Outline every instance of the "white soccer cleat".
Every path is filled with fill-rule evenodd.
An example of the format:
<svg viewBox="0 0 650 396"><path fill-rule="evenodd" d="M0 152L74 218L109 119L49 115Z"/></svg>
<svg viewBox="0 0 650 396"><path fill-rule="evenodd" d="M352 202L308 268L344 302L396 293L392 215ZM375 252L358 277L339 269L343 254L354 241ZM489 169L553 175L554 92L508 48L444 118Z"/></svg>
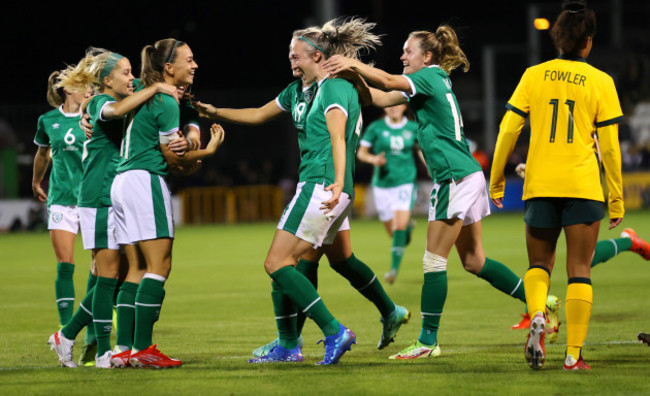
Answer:
<svg viewBox="0 0 650 396"><path fill-rule="evenodd" d="M73 354L74 340L70 340L64 337L60 330L50 336L48 340L51 350L54 350L57 354L59 358L59 361L62 367L76 368L77 366L73 359Z"/></svg>
<svg viewBox="0 0 650 396"><path fill-rule="evenodd" d="M111 360L112 354L110 350L106 352L101 356L96 356L95 361L95 366L98 368L112 368Z"/></svg>

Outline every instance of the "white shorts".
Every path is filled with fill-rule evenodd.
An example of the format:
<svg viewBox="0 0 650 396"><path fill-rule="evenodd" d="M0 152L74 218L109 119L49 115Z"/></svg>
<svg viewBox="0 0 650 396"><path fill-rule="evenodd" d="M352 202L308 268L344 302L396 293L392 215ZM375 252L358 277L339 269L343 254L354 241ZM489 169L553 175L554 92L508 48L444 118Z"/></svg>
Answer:
<svg viewBox="0 0 650 396"><path fill-rule="evenodd" d="M463 220L463 225L469 225L479 221L490 214L488 193L487 194L485 177L481 171L477 171L456 181L450 180L440 183L434 183L430 196L429 221L458 218Z"/></svg>
<svg viewBox="0 0 650 396"><path fill-rule="evenodd" d="M317 248L325 244L332 244L337 233L343 229L351 208L351 201L348 194L342 193L336 207L326 215L320 208L323 202L331 198L332 192L324 190L325 186L320 184L302 182L297 185L296 194L286 208L278 224L277 228L288 232L312 244ZM346 228L349 229L349 221Z"/></svg>
<svg viewBox="0 0 650 396"><path fill-rule="evenodd" d="M76 234L78 234L80 222L78 209L76 205L66 205L68 206L52 204L48 208L48 230L61 230L70 232Z"/></svg>
<svg viewBox="0 0 650 396"><path fill-rule="evenodd" d="M373 196L380 221L385 222L392 219L395 211L411 211L416 197L416 189L413 183L409 183L393 187L386 188L380 187L373 187Z"/></svg>
<svg viewBox="0 0 650 396"><path fill-rule="evenodd" d="M84 249L88 250L93 249L102 249L119 250L119 245L116 238L115 215L112 207L91 208L79 207L80 223Z"/></svg>
<svg viewBox="0 0 650 396"><path fill-rule="evenodd" d="M174 229L170 193L164 180L160 175L150 173L144 170L132 170L118 174L115 178L111 188L111 198L113 205L117 235L117 243L122 244L131 244L140 241L174 237Z"/></svg>

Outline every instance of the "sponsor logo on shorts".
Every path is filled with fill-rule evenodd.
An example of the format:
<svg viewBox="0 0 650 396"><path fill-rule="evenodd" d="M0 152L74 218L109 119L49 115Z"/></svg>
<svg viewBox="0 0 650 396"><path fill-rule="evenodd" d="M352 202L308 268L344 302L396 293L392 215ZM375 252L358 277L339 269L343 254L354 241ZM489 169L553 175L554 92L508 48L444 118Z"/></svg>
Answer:
<svg viewBox="0 0 650 396"><path fill-rule="evenodd" d="M61 212L52 212L52 219L55 223L59 223L62 221L63 217L63 213Z"/></svg>

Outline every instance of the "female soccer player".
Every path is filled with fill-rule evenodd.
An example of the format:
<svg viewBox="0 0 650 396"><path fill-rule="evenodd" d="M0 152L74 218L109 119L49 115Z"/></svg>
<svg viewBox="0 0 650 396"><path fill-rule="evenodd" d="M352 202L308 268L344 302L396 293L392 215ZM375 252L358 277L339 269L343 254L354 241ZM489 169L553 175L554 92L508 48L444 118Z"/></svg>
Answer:
<svg viewBox="0 0 650 396"><path fill-rule="evenodd" d="M171 141L178 137L180 112L175 97L158 93L135 113L125 132L120 150L121 159L117 167L117 174L111 189L111 197L116 217L118 243L123 244L137 243L144 257L147 269L137 291L135 302L135 332L130 364L141 367L177 367L183 363L179 360L170 358L160 352L152 342L153 325L159 316L165 292L164 284L171 270L171 251L174 234L169 191L163 177L167 175L168 165L163 153ZM147 88L158 82L164 82L179 87L191 85L198 66L194 60L192 51L186 43L172 39L164 39L145 47L142 52L142 65L141 80Z"/></svg>
<svg viewBox="0 0 650 396"><path fill-rule="evenodd" d="M447 292L447 260L451 249L455 245L464 268L489 282L496 288L523 301L525 300L521 279L504 265L485 256L481 238L481 219L489 214L489 202L485 188L485 180L479 164L471 155L463 131L463 124L456 98L451 88L449 73L461 65L466 72L470 64L459 45L455 30L443 24L435 32L421 31L412 32L405 43L401 57L404 67L404 75L393 75L350 58L334 56L327 61L324 68L333 74L350 69L357 72L369 82L388 92L371 89L374 104L381 108L409 102L415 112L418 123L417 138L434 185L431 195L426 249L423 260L424 276L421 303L423 319L419 338L404 350L389 357L393 359L411 359L439 356L441 352L437 342L437 333Z"/></svg>
<svg viewBox="0 0 650 396"><path fill-rule="evenodd" d="M405 249L410 239L411 226L410 222L411 212L416 196L416 181L417 171L413 154L414 146L416 142L417 123L408 120L404 114L407 108L406 104L385 108L386 116L370 124L366 130L361 141L357 156L361 161L374 165L374 170L372 182L375 205L388 234L393 238L391 253L391 266L389 271L384 275L384 279L390 284L395 282ZM369 152L372 147L374 154Z"/></svg>
<svg viewBox="0 0 650 396"><path fill-rule="evenodd" d="M60 79L61 72L52 72L48 80L47 100L50 105L55 108L39 117L37 130L34 141L38 148L34 161L32 188L36 198L48 204L48 227L57 261L57 277L55 283L56 302L61 326L67 324L73 314L75 296L73 280L74 267L74 245L79 226L79 216L77 208L77 202L82 171L81 161L83 144L85 137L83 132L79 127L79 110L81 102L90 96L91 92L90 86L71 81L64 82ZM50 162L52 162L48 194L43 189L41 184ZM89 276L89 283L93 283L92 272Z"/></svg>
<svg viewBox="0 0 650 396"><path fill-rule="evenodd" d="M97 343L96 368L111 368L111 352L110 337L114 297L117 285L120 263L119 246L115 238L115 222L110 197L110 188L116 173L116 167L120 157L120 142L126 121L125 115L157 93L175 94L176 87L158 83L133 95L133 77L129 60L121 55L103 49L91 47L78 65L64 76L66 81L84 81L97 87L99 94L93 97L86 106L93 128L93 138L85 142L82 159L83 167L78 203L84 248L93 252L98 274L97 283L84 299L77 313L65 327L50 338L50 343L59 355L59 359L64 366L71 366L72 347L77 333L89 322L94 324Z"/></svg>
<svg viewBox="0 0 650 396"><path fill-rule="evenodd" d="M528 68L507 105L508 110L501 123L491 174L490 196L495 205L501 208L505 184L504 167L526 119L530 114L531 136L524 188L526 235L530 267L524 279L529 314L532 318L525 353L526 362L534 369L540 369L545 361L544 306L549 287L557 239L564 228L567 242L567 265L568 283L566 299L567 345L564 369L590 369L580 354L587 332L593 298L590 276L590 268L597 241L600 221L604 216L603 197L598 162L594 157L594 136L597 132L609 191L608 204L610 230L621 223L624 213L620 149L618 143L618 126L622 113L612 77L585 63L592 47L596 21L594 12L582 1L570 1L563 4L563 9L550 32L560 58Z"/></svg>
<svg viewBox="0 0 650 396"><path fill-rule="evenodd" d="M258 109L217 109L208 105L200 105L205 115L211 118L220 118L235 122L258 125L290 109L293 115L301 149L301 182L325 161L325 156L312 157L315 149L306 136L308 128L305 123L313 105L321 93L317 90L323 85L315 83L326 76L319 68L324 56L323 49L328 48L331 53L340 53L355 56L361 48L371 48L378 43L378 38L369 31L375 26L355 17L340 24L334 20L327 23L321 28L310 28L294 32L290 50L290 60L294 77L301 77L302 83L297 81L291 84L275 100ZM338 229L331 230L330 240L317 249L307 249L295 268L308 278L315 288L317 284L317 273L318 261L323 253L327 255L332 267L344 277L380 310L384 327L378 348L382 349L390 343L401 324L406 322L410 314L405 308L395 305L386 294L373 272L352 254L348 218L345 218ZM278 282L273 282L274 290L272 294L280 338L255 350L254 354L261 358L250 362L266 362L285 361L288 356L301 356L298 341L298 336L302 327L301 321L296 325L296 310L280 289ZM297 232L284 223L284 230L303 240L312 240L301 229ZM339 359L330 357L331 342L326 341L326 356L321 363L326 364L335 363ZM323 37L327 35L334 41L338 40L338 45L333 44ZM312 60L318 50L320 54L318 62ZM346 158L348 166L353 166L353 158ZM313 130L322 137L326 131ZM282 230L283 223L282 219L277 229ZM347 146L349 150L357 146ZM285 233L279 230L276 235ZM320 215L314 212L311 216ZM320 127L325 128L324 122Z"/></svg>

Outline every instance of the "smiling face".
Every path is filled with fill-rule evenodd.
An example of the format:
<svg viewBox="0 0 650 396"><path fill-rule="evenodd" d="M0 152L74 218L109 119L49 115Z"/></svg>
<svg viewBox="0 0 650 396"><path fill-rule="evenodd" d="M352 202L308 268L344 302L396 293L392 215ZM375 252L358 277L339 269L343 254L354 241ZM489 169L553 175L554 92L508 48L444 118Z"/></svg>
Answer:
<svg viewBox="0 0 650 396"><path fill-rule="evenodd" d="M104 87L110 89L120 99L130 95L133 93L133 83L134 77L132 74L131 64L127 58L123 57L116 64L114 68L108 76L103 79Z"/></svg>
<svg viewBox="0 0 650 396"><path fill-rule="evenodd" d="M302 72L298 67L298 62L300 58L300 55L294 51L294 45L297 39L293 38L291 42L289 56L290 66L292 73L295 78L299 78L303 77L303 73Z"/></svg>
<svg viewBox="0 0 650 396"><path fill-rule="evenodd" d="M296 70L302 73L304 82L307 83L313 82L316 78L317 73L319 69L319 65L316 63L315 59L317 51L312 51L313 48L307 43L299 39L294 39L290 48L290 59L294 59L295 61ZM294 69L292 66L292 72Z"/></svg>
<svg viewBox="0 0 650 396"><path fill-rule="evenodd" d="M415 73L424 67L429 65L432 57L430 52L423 53L420 44L420 39L411 37L405 42L403 48L403 53L400 59L403 64L403 73L406 74Z"/></svg>
<svg viewBox="0 0 650 396"><path fill-rule="evenodd" d="M196 69L198 69L198 64L194 61L193 54L189 46L186 44L175 48L175 50L173 63L169 63L165 65L166 77L166 81L175 86L185 86L193 84L194 76Z"/></svg>

